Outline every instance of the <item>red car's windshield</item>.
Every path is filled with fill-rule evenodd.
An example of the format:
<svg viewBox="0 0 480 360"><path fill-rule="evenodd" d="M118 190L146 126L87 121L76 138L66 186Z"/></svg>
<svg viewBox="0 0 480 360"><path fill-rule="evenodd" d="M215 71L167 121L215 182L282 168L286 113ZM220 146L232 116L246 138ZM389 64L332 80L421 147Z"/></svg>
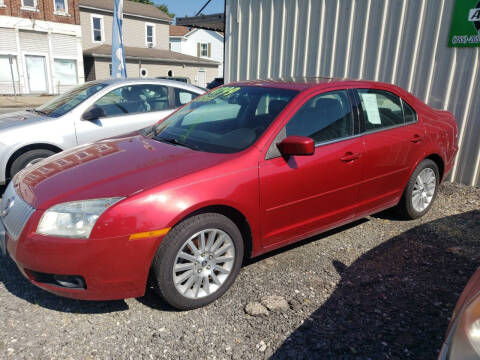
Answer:
<svg viewBox="0 0 480 360"><path fill-rule="evenodd" d="M155 127L154 132L154 139L180 145L207 152L228 153L234 153L245 149L254 143L263 133L276 117L298 92L293 90L247 86L225 86L199 97Z"/></svg>

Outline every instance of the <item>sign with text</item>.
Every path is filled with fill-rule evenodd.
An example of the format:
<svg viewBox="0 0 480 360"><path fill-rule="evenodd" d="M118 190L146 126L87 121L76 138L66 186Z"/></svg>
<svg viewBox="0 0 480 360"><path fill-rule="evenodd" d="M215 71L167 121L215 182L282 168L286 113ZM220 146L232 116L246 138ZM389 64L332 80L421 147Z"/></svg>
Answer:
<svg viewBox="0 0 480 360"><path fill-rule="evenodd" d="M476 47L480 46L480 0L455 0L454 9L452 20L448 45L451 47Z"/></svg>

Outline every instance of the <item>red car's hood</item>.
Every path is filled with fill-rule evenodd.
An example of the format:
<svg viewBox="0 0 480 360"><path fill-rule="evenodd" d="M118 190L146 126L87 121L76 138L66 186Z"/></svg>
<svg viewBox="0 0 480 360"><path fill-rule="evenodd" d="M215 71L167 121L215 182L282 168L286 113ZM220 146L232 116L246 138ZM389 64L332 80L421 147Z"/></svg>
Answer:
<svg viewBox="0 0 480 360"><path fill-rule="evenodd" d="M95 143L86 145L62 152L32 166L18 174L14 181L16 189L25 201L37 209L46 209L55 204L63 202L85 199L121 196L127 196L140 191L206 168L224 161L232 155L226 155L194 151L187 148L163 143L138 135L121 138L110 139Z"/></svg>

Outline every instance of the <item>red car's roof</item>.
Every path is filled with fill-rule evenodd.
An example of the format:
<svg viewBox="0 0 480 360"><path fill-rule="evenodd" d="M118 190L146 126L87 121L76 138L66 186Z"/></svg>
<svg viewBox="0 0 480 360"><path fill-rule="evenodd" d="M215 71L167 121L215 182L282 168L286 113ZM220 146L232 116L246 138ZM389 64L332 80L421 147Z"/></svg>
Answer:
<svg viewBox="0 0 480 360"><path fill-rule="evenodd" d="M352 84L356 84L364 86L370 84L379 84L378 82L362 80L359 80L344 78L310 77L304 78L273 79L265 80L256 80L233 82L228 85L259 86L282 88L302 91L309 88L316 87L320 87L323 85L328 85L344 83ZM390 83L385 85L391 85Z"/></svg>

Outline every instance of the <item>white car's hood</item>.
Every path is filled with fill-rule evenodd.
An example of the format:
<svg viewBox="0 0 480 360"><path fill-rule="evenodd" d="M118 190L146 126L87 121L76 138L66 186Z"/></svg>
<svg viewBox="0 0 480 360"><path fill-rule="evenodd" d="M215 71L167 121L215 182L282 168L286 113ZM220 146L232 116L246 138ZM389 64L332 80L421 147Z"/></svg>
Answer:
<svg viewBox="0 0 480 360"><path fill-rule="evenodd" d="M13 127L29 125L33 123L36 123L40 121L50 119L49 117L42 115L36 114L38 113L22 110L24 111L18 111L0 115L0 130L4 130Z"/></svg>

